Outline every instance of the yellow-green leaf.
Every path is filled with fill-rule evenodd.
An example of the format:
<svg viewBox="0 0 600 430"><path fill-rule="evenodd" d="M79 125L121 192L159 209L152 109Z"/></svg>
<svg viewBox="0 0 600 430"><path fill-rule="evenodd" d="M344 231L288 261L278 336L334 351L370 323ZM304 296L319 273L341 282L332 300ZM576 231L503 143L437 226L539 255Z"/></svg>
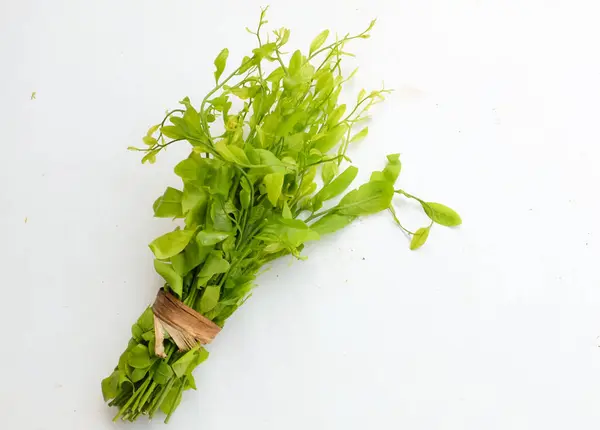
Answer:
<svg viewBox="0 0 600 430"><path fill-rule="evenodd" d="M347 189L353 181L358 173L358 169L354 166L350 166L330 183L326 185L315 195L314 200L316 205L315 209L319 209L321 207L321 203L337 196Z"/></svg>
<svg viewBox="0 0 600 430"><path fill-rule="evenodd" d="M160 128L161 124L156 124L148 129L146 136L151 136Z"/></svg>
<svg viewBox="0 0 600 430"><path fill-rule="evenodd" d="M356 217L347 215L342 215L334 213L331 213L321 218L309 227L320 235L332 233L350 224Z"/></svg>
<svg viewBox="0 0 600 430"><path fill-rule="evenodd" d="M158 259L166 259L175 255L182 251L186 246L194 235L194 231L190 230L175 230L159 237L150 243L149 247Z"/></svg>
<svg viewBox="0 0 600 430"><path fill-rule="evenodd" d="M319 49L323 44L326 40L329 34L329 30L325 30L315 37L315 39L311 42L310 47L310 54L311 54Z"/></svg>
<svg viewBox="0 0 600 430"><path fill-rule="evenodd" d="M217 231L212 231L202 230L197 234L196 239L199 244L203 246L214 245L221 242L230 236L230 233Z"/></svg>
<svg viewBox="0 0 600 430"><path fill-rule="evenodd" d="M338 144L341 138L343 137L347 130L347 126L344 124L340 124L327 132L325 136L315 142L315 146L313 146L324 154L326 153Z"/></svg>
<svg viewBox="0 0 600 430"><path fill-rule="evenodd" d="M462 220L459 214L452 209L442 204L433 202L421 202L422 206L425 212L430 219L438 224L446 226L457 226L461 224Z"/></svg>
<svg viewBox="0 0 600 430"><path fill-rule="evenodd" d="M215 64L216 69L214 73L216 83L219 79L225 68L227 59L229 54L228 48L224 48L217 56L214 61L214 66Z"/></svg>
<svg viewBox="0 0 600 430"><path fill-rule="evenodd" d="M411 250L415 250L421 247L426 241L428 237L430 229L431 228L427 227L425 228L420 228L416 231L411 240L410 244L410 248Z"/></svg>
<svg viewBox="0 0 600 430"><path fill-rule="evenodd" d="M353 142L361 140L367 136L368 134L368 127L364 127L364 128L354 135L350 140L350 142Z"/></svg>
<svg viewBox="0 0 600 430"><path fill-rule="evenodd" d="M196 280L196 286L199 288L207 284L211 277L217 274L224 273L228 271L230 266L228 261L222 258L222 251L214 251L209 254L207 259L202 268L198 274Z"/></svg>
<svg viewBox="0 0 600 430"><path fill-rule="evenodd" d="M220 294L220 286L215 285L211 285L206 287L202 295L200 302L200 312L204 314L205 313L210 311L215 308L218 302Z"/></svg>
<svg viewBox="0 0 600 430"><path fill-rule="evenodd" d="M370 181L345 195L337 206L337 212L344 215L359 216L371 214L387 209L391 202L394 192L393 185L386 181Z"/></svg>
<svg viewBox="0 0 600 430"><path fill-rule="evenodd" d="M283 185L284 179L284 175L281 173L269 173L263 178L263 182L266 188L267 192L267 196L272 205L276 206L279 198L281 194L281 190Z"/></svg>
<svg viewBox="0 0 600 430"><path fill-rule="evenodd" d="M168 218L173 218L182 216L182 199L183 193L180 191L171 187L168 187L163 195L156 200L153 205L154 215L155 217Z"/></svg>
<svg viewBox="0 0 600 430"><path fill-rule="evenodd" d="M323 163L322 167L321 174L323 182L326 185L331 182L338 172L338 163L334 161L331 162Z"/></svg>
<svg viewBox="0 0 600 430"><path fill-rule="evenodd" d="M294 76L300 71L301 64L302 60L302 55L300 51L296 50L293 54L290 60L288 71L289 75Z"/></svg>
<svg viewBox="0 0 600 430"><path fill-rule="evenodd" d="M172 367L168 365L166 361L161 360L153 375L153 380L158 384L166 384L174 374Z"/></svg>
<svg viewBox="0 0 600 430"><path fill-rule="evenodd" d="M153 146L157 144L158 143L156 139L154 137L150 136L144 136L142 139L144 143L145 144L149 146Z"/></svg>
<svg viewBox="0 0 600 430"><path fill-rule="evenodd" d="M220 155L226 160L234 163L246 166L251 164L246 155L243 149L234 145L227 145L225 139L219 141L215 144L215 148Z"/></svg>
<svg viewBox="0 0 600 430"><path fill-rule="evenodd" d="M177 273L172 265L158 260L154 260L154 267L157 273L163 277L170 288L173 292L179 296L181 296L183 288L183 281L181 276Z"/></svg>

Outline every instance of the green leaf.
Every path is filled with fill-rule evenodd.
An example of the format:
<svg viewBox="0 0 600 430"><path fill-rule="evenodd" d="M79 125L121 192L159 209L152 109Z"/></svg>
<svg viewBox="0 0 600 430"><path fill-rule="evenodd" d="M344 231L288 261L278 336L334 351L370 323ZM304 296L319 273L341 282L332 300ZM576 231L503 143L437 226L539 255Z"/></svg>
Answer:
<svg viewBox="0 0 600 430"><path fill-rule="evenodd" d="M145 144L149 146L153 146L157 144L158 143L156 139L154 137L148 136L144 136L142 139L144 143Z"/></svg>
<svg viewBox="0 0 600 430"><path fill-rule="evenodd" d="M180 276L184 276L193 269L205 261L208 256L213 249L213 246L201 246L195 241L190 241L190 242L183 252L172 257L171 258L171 262L175 270Z"/></svg>
<svg viewBox="0 0 600 430"><path fill-rule="evenodd" d="M266 80L273 83L280 81L285 75L285 71L282 67L278 67L270 73Z"/></svg>
<svg viewBox="0 0 600 430"><path fill-rule="evenodd" d="M332 233L345 227L351 223L356 217L348 215L342 215L335 213L331 213L324 216L310 226L311 229L321 235Z"/></svg>
<svg viewBox="0 0 600 430"><path fill-rule="evenodd" d="M226 160L230 162L246 166L251 164L242 148L232 145L227 145L225 140L220 140L215 144L215 148L218 153Z"/></svg>
<svg viewBox="0 0 600 430"><path fill-rule="evenodd" d="M326 185L331 182L331 181L338 173L338 163L333 161L331 162L323 163L321 172L323 183Z"/></svg>
<svg viewBox="0 0 600 430"><path fill-rule="evenodd" d="M411 250L415 250L421 247L426 241L428 237L430 229L430 227L425 227L427 228L420 228L416 231L411 240L410 244L410 248Z"/></svg>
<svg viewBox="0 0 600 430"><path fill-rule="evenodd" d="M188 230L176 230L159 237L150 243L149 247L158 259L166 259L181 252L186 246L194 235L194 231Z"/></svg>
<svg viewBox="0 0 600 430"><path fill-rule="evenodd" d="M365 89L361 89L357 96L357 103L361 103L366 94L366 90Z"/></svg>
<svg viewBox="0 0 600 430"><path fill-rule="evenodd" d="M386 166L383 171L375 171L371 173L370 181L386 181L393 185L396 181L400 173L401 169L401 164L399 158L399 154L392 154L387 156L388 160L388 164Z"/></svg>
<svg viewBox="0 0 600 430"><path fill-rule="evenodd" d="M282 213L282 217L286 219L293 219L292 214L288 204L286 201L284 201L283 206Z"/></svg>
<svg viewBox="0 0 600 430"><path fill-rule="evenodd" d="M169 366L165 360L161 360L153 375L153 380L158 384L165 384L173 377L174 373L173 369Z"/></svg>
<svg viewBox="0 0 600 430"><path fill-rule="evenodd" d="M147 369L152 364L148 350L146 346L141 344L138 344L128 352L127 364L135 369Z"/></svg>
<svg viewBox="0 0 600 430"><path fill-rule="evenodd" d="M198 274L196 280L196 286L199 288L203 286L216 274L224 273L228 270L230 265L228 261L223 259L221 251L215 251L210 253L207 259L202 268Z"/></svg>
<svg viewBox="0 0 600 430"><path fill-rule="evenodd" d="M271 173L264 176L263 182L267 190L268 201L269 200L273 206L276 206L280 196L284 180L284 175L281 173Z"/></svg>
<svg viewBox="0 0 600 430"><path fill-rule="evenodd" d="M362 129L357 133L350 139L350 143L364 139L368 134L368 127L365 127Z"/></svg>
<svg viewBox="0 0 600 430"><path fill-rule="evenodd" d="M176 379L172 387L162 402L160 406L161 411L168 416L175 410L181 401L183 388L182 386L182 382L180 379Z"/></svg>
<svg viewBox="0 0 600 430"><path fill-rule="evenodd" d="M197 390L197 388L194 376L192 374L188 374L187 376L186 374L184 390L190 389Z"/></svg>
<svg viewBox="0 0 600 430"><path fill-rule="evenodd" d="M132 372L131 377L132 382L138 382L143 379L146 375L148 371L148 368L134 368Z"/></svg>
<svg viewBox="0 0 600 430"><path fill-rule="evenodd" d="M230 188L232 184L233 170L226 166L222 166L217 169L215 174L211 177L208 184L209 186L209 192L212 194L219 194L223 196L227 196Z"/></svg>
<svg viewBox="0 0 600 430"><path fill-rule="evenodd" d="M395 183L401 171L401 163L399 159L400 154L391 154L387 156L388 163L384 169L383 172L385 179L386 180L393 184Z"/></svg>
<svg viewBox="0 0 600 430"><path fill-rule="evenodd" d="M267 243L263 250L269 253L276 253L283 249L287 249L295 255L299 256L296 249L306 242L320 239L319 234L310 228L304 221L297 219L286 219L281 217L265 227L262 232L263 241Z"/></svg>
<svg viewBox="0 0 600 430"><path fill-rule="evenodd" d="M334 110L329 116L327 123L328 127L332 127L336 125L345 113L347 106L344 104L337 106Z"/></svg>
<svg viewBox="0 0 600 430"><path fill-rule="evenodd" d="M265 149L255 149L254 151L258 159L255 164L263 165L264 166L268 166L271 172L278 172L285 173L286 169L286 165L270 151Z"/></svg>
<svg viewBox="0 0 600 430"><path fill-rule="evenodd" d="M233 231L233 225L231 220L225 208L225 204L222 199L218 199L214 198L210 210L210 221L211 222L207 221L206 228L212 230L218 231L229 232Z"/></svg>
<svg viewBox="0 0 600 430"><path fill-rule="evenodd" d="M132 324L131 333L133 338L137 341L141 341L144 331L137 323L133 325Z"/></svg>
<svg viewBox="0 0 600 430"><path fill-rule="evenodd" d="M146 332L152 330L154 327L154 315L151 307L148 307L138 319L137 321L137 325L141 328L142 332Z"/></svg>
<svg viewBox="0 0 600 430"><path fill-rule="evenodd" d="M150 127L147 132L146 136L151 136L159 129L161 125L160 124L156 124L156 125Z"/></svg>
<svg viewBox="0 0 600 430"><path fill-rule="evenodd" d="M154 331L147 331L142 335L142 339L147 342L150 342L155 339L155 335ZM151 352L151 356L153 354L154 348L150 348L149 346L149 351Z"/></svg>
<svg viewBox="0 0 600 430"><path fill-rule="evenodd" d="M197 233L196 239L199 244L203 246L214 245L221 242L230 236L230 233L226 232L214 231L210 231L204 230Z"/></svg>
<svg viewBox="0 0 600 430"><path fill-rule="evenodd" d="M248 87L242 86L244 87L237 87L229 88L229 91L234 95L243 100L246 100L252 97L254 97L260 88L259 86L254 86Z"/></svg>
<svg viewBox="0 0 600 430"><path fill-rule="evenodd" d="M247 209L250 205L250 200L251 200L249 191L245 189L242 189L239 195L240 203L243 209Z"/></svg>
<svg viewBox="0 0 600 430"><path fill-rule="evenodd" d="M253 49L252 51L255 56L257 61L259 61L263 59L264 58L269 58L276 48L276 44L274 43L267 43L258 48Z"/></svg>
<svg viewBox="0 0 600 430"><path fill-rule="evenodd" d="M101 385L104 402L114 398L118 395L119 380L120 376L118 370L115 370L110 376L102 380Z"/></svg>
<svg viewBox="0 0 600 430"><path fill-rule="evenodd" d="M329 30L325 30L315 37L315 39L311 42L310 47L309 55L310 54L311 54L320 48L326 40L329 34Z"/></svg>
<svg viewBox="0 0 600 430"><path fill-rule="evenodd" d="M167 126L162 126L161 129L161 133L166 137L172 139L184 139L185 137L185 133L183 129L177 126L171 125Z"/></svg>
<svg viewBox="0 0 600 430"><path fill-rule="evenodd" d="M290 62L288 67L288 71L289 75L293 76L297 75L300 70L301 65L302 61L302 55L300 51L296 50L293 54L290 60Z"/></svg>
<svg viewBox="0 0 600 430"><path fill-rule="evenodd" d="M208 201L208 193L202 187L198 187L196 183L189 182L185 182L184 185L183 194L181 202L181 208L183 213L185 214L192 209L200 205L206 205Z"/></svg>
<svg viewBox="0 0 600 430"><path fill-rule="evenodd" d="M166 263L158 260L154 260L154 267L157 273L163 277L170 288L174 293L181 297L182 292L183 288L183 280L181 275L176 272L172 264Z"/></svg>
<svg viewBox="0 0 600 430"><path fill-rule="evenodd" d="M358 173L358 169L354 166L350 166L331 182L323 187L314 197L315 204L320 208L323 202L331 199L339 195L347 189L353 181Z"/></svg>
<svg viewBox="0 0 600 430"><path fill-rule="evenodd" d="M327 132L325 136L315 142L315 146L313 146L324 154L328 152L338 144L346 132L347 130L347 125L341 124Z"/></svg>
<svg viewBox="0 0 600 430"><path fill-rule="evenodd" d="M425 212L430 219L438 224L445 226L457 226L461 224L462 220L459 214L452 209L442 204L433 202L420 202Z"/></svg>
<svg viewBox="0 0 600 430"><path fill-rule="evenodd" d="M173 218L182 216L182 199L183 193L180 191L171 187L168 187L162 196L157 199L153 204L154 216L157 217Z"/></svg>
<svg viewBox="0 0 600 430"><path fill-rule="evenodd" d="M357 189L352 191L345 195L336 207L336 212L344 215L359 216L371 214L379 212L388 208L391 202L394 193L394 189L392 184L386 181L371 181L361 186Z"/></svg>
<svg viewBox="0 0 600 430"><path fill-rule="evenodd" d="M194 364L196 360L196 356L198 351L195 347L187 352L176 361L172 365L172 369L176 376L179 378L186 374L190 370L191 372L190 366Z"/></svg>
<svg viewBox="0 0 600 430"><path fill-rule="evenodd" d="M200 303L200 313L204 314L214 309L217 304L219 300L220 294L220 286L214 285L211 286L207 286L204 291L201 298Z"/></svg>
<svg viewBox="0 0 600 430"><path fill-rule="evenodd" d="M174 170L175 174L179 176L184 180L202 180L204 177L208 168L207 164L201 164L203 163L202 159L198 159L198 154L191 153L193 154L188 158L183 160L175 166Z"/></svg>
<svg viewBox="0 0 600 430"><path fill-rule="evenodd" d="M229 52L227 48L225 48L218 54L214 61L214 64L216 68L216 71L214 72L215 80L218 83L219 78L222 74L226 66L227 59L229 54Z"/></svg>
<svg viewBox="0 0 600 430"><path fill-rule="evenodd" d="M315 93L321 93L325 95L329 95L333 87L334 81L332 73L328 70L320 75L315 86Z"/></svg>
<svg viewBox="0 0 600 430"><path fill-rule="evenodd" d="M195 358L194 367L193 365L194 369L196 367L203 362L209 357L209 352L204 348L200 348L197 353Z"/></svg>

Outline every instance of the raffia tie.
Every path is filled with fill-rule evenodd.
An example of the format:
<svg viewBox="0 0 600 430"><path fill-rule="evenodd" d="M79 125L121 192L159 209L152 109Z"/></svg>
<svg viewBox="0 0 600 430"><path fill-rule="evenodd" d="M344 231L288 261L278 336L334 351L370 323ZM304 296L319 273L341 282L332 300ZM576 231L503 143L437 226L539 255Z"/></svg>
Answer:
<svg viewBox="0 0 600 430"><path fill-rule="evenodd" d="M155 354L160 357L166 357L164 350L164 332L168 333L181 351L185 351L194 347L199 343L203 345L212 342L221 329L219 326L196 311L186 305L172 294L161 289L158 293L152 308L154 315L155 343Z"/></svg>

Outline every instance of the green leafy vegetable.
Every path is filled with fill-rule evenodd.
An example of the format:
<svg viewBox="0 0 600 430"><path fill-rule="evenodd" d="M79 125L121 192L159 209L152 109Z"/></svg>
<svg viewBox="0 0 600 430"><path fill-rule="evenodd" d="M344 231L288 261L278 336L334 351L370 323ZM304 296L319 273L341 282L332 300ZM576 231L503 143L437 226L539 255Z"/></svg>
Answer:
<svg viewBox="0 0 600 430"><path fill-rule="evenodd" d="M395 194L417 201L433 222L443 225L458 225L461 221L457 213L444 205L426 202L394 186L402 172L399 154L389 155L384 169L372 173L369 180L348 191L358 174L347 155L349 144L368 137L368 129L362 125L372 107L383 100L389 90L360 91L354 104L338 104L343 85L355 75L343 76L341 64L350 42L369 37L374 21L362 32L328 41L329 30L322 31L311 43L308 52L287 48L291 31L282 27L267 38L263 27L267 22L263 9L257 28L247 30L256 38L257 46L240 61L229 62L230 73L225 73L230 53L224 48L214 59L215 86L201 99L193 101L185 97L142 137L141 148L130 148L143 153L142 162L154 163L156 156L175 142L189 144L190 154L175 166L174 172L182 183L178 188L168 187L153 204L154 216L176 219L178 228L153 240L149 246L155 257L155 271L165 279L165 286L185 304L220 326L250 297L259 271L270 261L288 255L302 259L306 244L345 228L358 217L389 210L397 224L411 237L410 248L415 250L426 242L431 226L412 232L401 224L392 202ZM100 383L104 399L120 409L116 417L132 421L143 415L153 417L159 410L167 414L166 422L180 403L183 391L197 388L192 371L209 356L201 344L181 352L171 336L156 336L152 308L147 308L131 329L132 337L113 372ZM157 340L163 337L164 357L154 355ZM337 204L330 203L333 198L340 198Z"/></svg>

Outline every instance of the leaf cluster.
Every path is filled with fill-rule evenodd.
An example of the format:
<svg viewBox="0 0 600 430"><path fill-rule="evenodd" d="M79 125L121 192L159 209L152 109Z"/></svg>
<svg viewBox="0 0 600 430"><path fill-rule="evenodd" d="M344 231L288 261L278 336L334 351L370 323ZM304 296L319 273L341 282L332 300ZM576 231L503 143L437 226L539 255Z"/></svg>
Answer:
<svg viewBox="0 0 600 430"><path fill-rule="evenodd" d="M398 221L391 202L395 194L416 198L394 187L402 168L398 154L389 155L384 170L373 172L368 182L351 189L359 170L346 155L350 145L368 136L368 128L364 124L370 108L384 99L389 90L360 91L354 105L339 104L338 100L343 87L356 71L344 78L341 67L342 58L351 54L345 49L350 41L368 38L375 21L358 34L331 39L328 29L316 36L305 53L300 50L285 52L291 31L285 27L266 35L262 27L267 23L263 9L256 30L247 30L256 38L257 47L239 63L231 65L227 48L220 51L214 60L214 88L195 106L188 97L180 101L181 107L167 112L161 122L151 127L142 140L145 146L131 149L144 152L142 162L154 163L157 155L175 142L186 142L191 146L189 156L175 166L174 172L181 180L181 188L168 187L152 206L156 217L179 219L180 227L155 239L149 246L155 257L154 268L165 279L165 286L186 304L221 326L250 295L258 272L262 266L278 257L290 255L300 258L305 244L347 226L358 217L389 209ZM119 417L134 419L141 414L153 414L159 407L169 416L179 403L183 389L195 386L191 372L208 355L203 348L197 348L185 353L177 352L173 343L167 345L168 359L154 357L154 334L150 319L152 311L147 310L132 328L133 338L113 374L102 382L104 397L120 408ZM456 225L461 219L448 207L418 200L433 223ZM412 233L411 249L416 249L424 243L431 226Z"/></svg>

